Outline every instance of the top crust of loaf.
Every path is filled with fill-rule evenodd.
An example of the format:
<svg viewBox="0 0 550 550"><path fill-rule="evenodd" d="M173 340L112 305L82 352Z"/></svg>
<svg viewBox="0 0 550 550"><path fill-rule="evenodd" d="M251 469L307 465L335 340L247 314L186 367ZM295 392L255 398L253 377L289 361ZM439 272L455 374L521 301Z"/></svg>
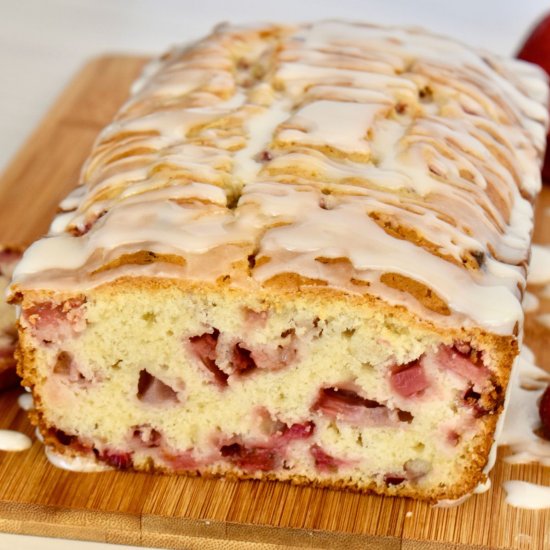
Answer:
<svg viewBox="0 0 550 550"><path fill-rule="evenodd" d="M522 322L521 299L524 290L533 215L532 203L540 187L539 165L545 146L547 88L543 73L532 65L483 53L454 41L415 30L330 21L303 25L218 26L210 36L190 46L174 49L151 65L112 124L101 133L82 171L80 185L62 204L48 236L33 245L18 268L11 294L15 302L28 290L80 291L124 277L158 277L257 290L313 287L406 307L420 318L440 326L480 328L489 333L515 337Z"/></svg>

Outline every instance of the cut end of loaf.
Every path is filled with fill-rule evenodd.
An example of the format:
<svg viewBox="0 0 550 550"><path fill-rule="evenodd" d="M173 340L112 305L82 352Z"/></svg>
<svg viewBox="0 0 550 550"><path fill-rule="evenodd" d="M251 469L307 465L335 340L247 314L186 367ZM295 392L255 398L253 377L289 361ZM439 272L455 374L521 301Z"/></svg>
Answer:
<svg viewBox="0 0 550 550"><path fill-rule="evenodd" d="M24 383L32 388L36 401L35 419L48 442L64 452L88 455L119 468L285 480L433 500L460 497L484 479L483 471L507 377L498 363L512 351L504 340L495 343L480 334L437 330L427 324L413 323L401 310L353 299L331 299L316 288L291 297L281 292L252 295L220 287L193 286L150 280L135 286L135 281L103 286L79 297L36 293L23 307L21 319Z"/></svg>

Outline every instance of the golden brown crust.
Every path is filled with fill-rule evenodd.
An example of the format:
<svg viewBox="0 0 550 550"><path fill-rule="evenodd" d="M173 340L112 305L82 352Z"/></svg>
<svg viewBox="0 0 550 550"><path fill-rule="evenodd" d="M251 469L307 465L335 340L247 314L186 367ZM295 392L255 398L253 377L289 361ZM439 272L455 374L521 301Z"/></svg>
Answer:
<svg viewBox="0 0 550 550"><path fill-rule="evenodd" d="M441 315L448 316L451 312L445 301L432 290L425 285L415 280L398 273L385 273L380 277L380 281L387 286L410 294L420 302L424 307Z"/></svg>
<svg viewBox="0 0 550 550"><path fill-rule="evenodd" d="M126 254L119 257L112 261L105 264L100 268L94 271L93 275L125 265L145 265L157 262L164 262L179 265L185 265L185 261L182 257L175 255L168 255L156 254L150 251L142 251L131 254Z"/></svg>

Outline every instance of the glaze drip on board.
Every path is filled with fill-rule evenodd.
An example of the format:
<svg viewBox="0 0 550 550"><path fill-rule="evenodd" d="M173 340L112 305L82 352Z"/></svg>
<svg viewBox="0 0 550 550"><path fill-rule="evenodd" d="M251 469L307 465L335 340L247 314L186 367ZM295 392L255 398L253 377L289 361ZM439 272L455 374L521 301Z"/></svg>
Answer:
<svg viewBox="0 0 550 550"><path fill-rule="evenodd" d="M511 389L511 393L504 417L503 429L497 437L498 446L507 446L510 452L505 458L504 461L515 464L537 462L545 466L550 467L550 442L538 436L535 432L540 426L538 403L545 389L550 383L550 374L536 365L534 355L525 345L513 370L509 385Z"/></svg>
<svg viewBox="0 0 550 550"><path fill-rule="evenodd" d="M550 508L550 488L532 483L516 480L504 482L503 486L507 494L505 501L510 505L519 508L537 510Z"/></svg>
<svg viewBox="0 0 550 550"><path fill-rule="evenodd" d="M0 451L6 451L17 452L24 451L30 448L32 444L32 442L30 438L24 434L18 431L1 429L0 432Z"/></svg>
<svg viewBox="0 0 550 550"><path fill-rule="evenodd" d="M24 393L18 397L18 403L19 407L25 411L33 410L34 406L33 396L29 393Z"/></svg>

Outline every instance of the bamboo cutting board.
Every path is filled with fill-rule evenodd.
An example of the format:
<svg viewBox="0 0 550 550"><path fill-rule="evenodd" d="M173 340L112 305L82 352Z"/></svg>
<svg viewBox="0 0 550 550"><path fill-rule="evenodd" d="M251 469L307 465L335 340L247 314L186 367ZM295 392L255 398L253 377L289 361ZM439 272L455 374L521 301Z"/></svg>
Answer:
<svg viewBox="0 0 550 550"><path fill-rule="evenodd" d="M519 510L505 505L501 482L507 479L519 479L550 485L550 469L534 465L511 466L500 461L492 473L493 489L455 508L435 509L424 503L268 482L245 482L113 472L94 474L77 474L56 469L46 461L41 444L35 441L31 450L21 453L0 453L0 531L170 548L203 549L217 548L232 549L321 548L404 550L475 549L483 548L540 550L550 547L550 511ZM126 96L132 80L137 76L145 60L126 56L108 56L89 62L71 83L0 180L0 241L8 243L30 242L46 230L60 200L75 185L80 167L98 131L109 121ZM0 396L0 428L19 429L34 438L33 430L16 401L19 389ZM528 341L543 364L550 367L550 352L543 327L530 319ZM550 240L550 216L544 213L550 203L550 189L545 189L539 204L538 241ZM550 300L541 309L550 313Z"/></svg>

